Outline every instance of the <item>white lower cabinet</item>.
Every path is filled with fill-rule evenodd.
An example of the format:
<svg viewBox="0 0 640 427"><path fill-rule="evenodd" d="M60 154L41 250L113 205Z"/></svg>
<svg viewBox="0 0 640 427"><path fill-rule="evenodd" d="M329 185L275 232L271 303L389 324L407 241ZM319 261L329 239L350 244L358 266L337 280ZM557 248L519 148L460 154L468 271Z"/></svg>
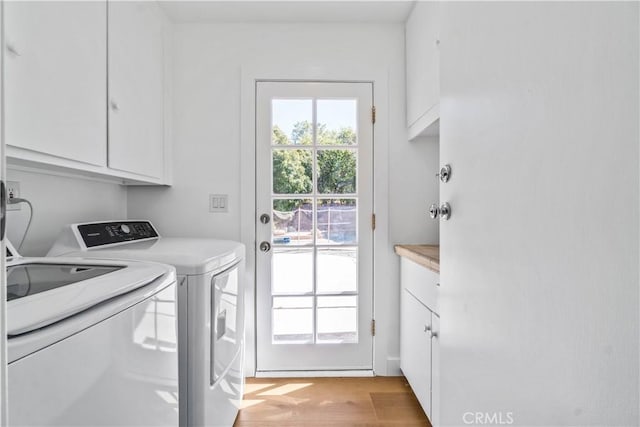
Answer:
<svg viewBox="0 0 640 427"><path fill-rule="evenodd" d="M439 425L439 329L440 323L438 314L429 308L437 307L438 274L403 257L401 261L402 287L401 293L400 340L401 344L400 361L401 370L407 379L418 400L433 426Z"/></svg>
<svg viewBox="0 0 640 427"><path fill-rule="evenodd" d="M432 404L430 419L432 426L440 426L440 420L440 351L439 343L440 325L440 317L434 314L432 316L432 330L431 349L432 353L431 360L431 369L432 373L431 378L431 406Z"/></svg>
<svg viewBox="0 0 640 427"><path fill-rule="evenodd" d="M423 305L405 288L402 292L401 309L401 370L409 382L415 394L427 415L431 415L431 341L430 332L432 325L431 312Z"/></svg>

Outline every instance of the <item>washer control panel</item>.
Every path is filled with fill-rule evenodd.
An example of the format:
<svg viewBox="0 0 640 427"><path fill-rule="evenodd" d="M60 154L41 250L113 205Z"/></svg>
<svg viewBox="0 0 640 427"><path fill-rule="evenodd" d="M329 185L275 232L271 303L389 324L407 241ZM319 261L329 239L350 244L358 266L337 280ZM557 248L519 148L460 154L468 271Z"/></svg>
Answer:
<svg viewBox="0 0 640 427"><path fill-rule="evenodd" d="M83 241L87 248L125 242L155 238L159 237L158 233L150 222L146 221L124 221L122 222L110 222L83 224L77 226L78 231Z"/></svg>

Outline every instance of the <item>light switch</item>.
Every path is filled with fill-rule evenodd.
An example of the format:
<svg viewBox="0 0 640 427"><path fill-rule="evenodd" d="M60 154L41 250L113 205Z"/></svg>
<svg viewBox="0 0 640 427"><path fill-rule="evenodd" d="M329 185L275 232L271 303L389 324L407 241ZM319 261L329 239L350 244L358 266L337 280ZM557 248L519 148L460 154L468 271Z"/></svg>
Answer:
<svg viewBox="0 0 640 427"><path fill-rule="evenodd" d="M228 195L224 194L209 194L209 212L219 213L228 212Z"/></svg>

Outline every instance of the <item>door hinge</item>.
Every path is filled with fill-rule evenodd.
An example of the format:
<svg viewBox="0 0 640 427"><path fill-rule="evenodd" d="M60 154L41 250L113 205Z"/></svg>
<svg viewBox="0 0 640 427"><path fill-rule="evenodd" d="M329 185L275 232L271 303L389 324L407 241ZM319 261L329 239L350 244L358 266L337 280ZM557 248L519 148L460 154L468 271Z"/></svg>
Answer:
<svg viewBox="0 0 640 427"><path fill-rule="evenodd" d="M375 337L376 329L375 319L372 319L371 322L371 335Z"/></svg>
<svg viewBox="0 0 640 427"><path fill-rule="evenodd" d="M372 106L371 110L372 124L375 124L376 122L376 107L374 106Z"/></svg>
<svg viewBox="0 0 640 427"><path fill-rule="evenodd" d="M371 220L371 226L372 230L375 230L376 228L376 217L375 213L372 213Z"/></svg>

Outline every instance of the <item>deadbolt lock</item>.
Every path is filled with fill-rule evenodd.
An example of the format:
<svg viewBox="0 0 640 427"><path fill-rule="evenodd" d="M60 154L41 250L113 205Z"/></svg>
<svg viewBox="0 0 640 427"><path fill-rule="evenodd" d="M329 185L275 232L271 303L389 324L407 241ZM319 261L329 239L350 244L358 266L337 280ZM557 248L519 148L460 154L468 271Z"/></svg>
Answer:
<svg viewBox="0 0 640 427"><path fill-rule="evenodd" d="M451 177L451 173L452 173L451 167L449 164L445 164L440 170L440 172L435 177L439 177L442 182L445 183L449 181Z"/></svg>
<svg viewBox="0 0 640 427"><path fill-rule="evenodd" d="M260 243L259 247L262 252L269 252L271 248L271 244L269 242L265 241L264 241Z"/></svg>

